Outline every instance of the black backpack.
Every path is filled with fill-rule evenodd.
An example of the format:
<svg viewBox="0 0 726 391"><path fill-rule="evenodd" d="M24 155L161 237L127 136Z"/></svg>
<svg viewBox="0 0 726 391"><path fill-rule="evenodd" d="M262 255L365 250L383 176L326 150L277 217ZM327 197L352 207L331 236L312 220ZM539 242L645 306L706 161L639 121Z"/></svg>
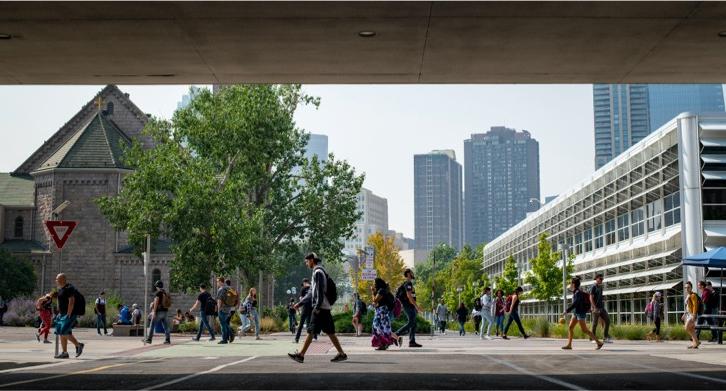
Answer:
<svg viewBox="0 0 726 391"><path fill-rule="evenodd" d="M326 278L326 285L325 296L331 306L337 301L338 297L337 287L335 283L323 269L323 272Z"/></svg>
<svg viewBox="0 0 726 391"><path fill-rule="evenodd" d="M577 291L580 293L580 311L586 313L590 312L591 311L591 307L590 294L584 291L580 290Z"/></svg>
<svg viewBox="0 0 726 391"><path fill-rule="evenodd" d="M217 304L215 299L210 296L204 304L204 306L203 310L206 316L207 315L211 315L216 313L217 311Z"/></svg>
<svg viewBox="0 0 726 391"><path fill-rule="evenodd" d="M76 289L75 290L75 295L74 293L75 300L74 307L72 311L73 316L74 315L81 316L85 315L86 305L86 301L84 296Z"/></svg>
<svg viewBox="0 0 726 391"><path fill-rule="evenodd" d="M409 303L408 302L407 295L405 286L407 282L403 282L397 289L395 296L395 298L399 299L402 303L404 302L404 298L406 299L405 302Z"/></svg>
<svg viewBox="0 0 726 391"><path fill-rule="evenodd" d="M702 315L704 312L704 304L701 297L698 294L694 293L693 293L697 298L697 304L698 302L697 309L697 313L698 315Z"/></svg>
<svg viewBox="0 0 726 391"><path fill-rule="evenodd" d="M361 300L359 300L358 305L360 309L360 312L361 316L365 316L367 314L368 308L367 310L367 305Z"/></svg>

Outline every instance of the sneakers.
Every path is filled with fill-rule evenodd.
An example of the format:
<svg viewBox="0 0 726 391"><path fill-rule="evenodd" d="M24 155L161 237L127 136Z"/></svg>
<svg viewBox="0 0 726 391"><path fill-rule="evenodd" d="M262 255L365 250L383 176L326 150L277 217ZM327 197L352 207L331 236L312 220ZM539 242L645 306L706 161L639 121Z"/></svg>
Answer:
<svg viewBox="0 0 726 391"><path fill-rule="evenodd" d="M170 340L165 340L163 344L168 345L172 344L171 343Z"/></svg>
<svg viewBox="0 0 726 391"><path fill-rule="evenodd" d="M35 335L37 342L41 343L40 342L40 334L36 332Z"/></svg>
<svg viewBox="0 0 726 391"><path fill-rule="evenodd" d="M199 338L195 337L190 338L193 340L191 341L198 342L199 340Z"/></svg>
<svg viewBox="0 0 726 391"><path fill-rule="evenodd" d="M612 344L613 342L612 338L610 337L606 337L608 338L605 338L603 342L605 343Z"/></svg>
<svg viewBox="0 0 726 391"><path fill-rule="evenodd" d="M42 341L44 342L42 343L47 344L51 344L52 342L46 339Z"/></svg>
<svg viewBox="0 0 726 391"><path fill-rule="evenodd" d="M215 337L211 337L209 340L211 343L211 341L215 341L217 339Z"/></svg>
<svg viewBox="0 0 726 391"><path fill-rule="evenodd" d="M67 359L69 358L69 354L67 352L63 352L53 357L56 359Z"/></svg>
<svg viewBox="0 0 726 391"><path fill-rule="evenodd" d="M295 361L299 363L303 363L304 361L304 356L299 354L300 353L297 352L293 353L288 353L288 357Z"/></svg>
<svg viewBox="0 0 726 391"><path fill-rule="evenodd" d="M85 344L81 343L79 343L77 347L76 345L76 353L75 357L77 358L77 357L81 356L82 353L84 348Z"/></svg>
<svg viewBox="0 0 726 391"><path fill-rule="evenodd" d="M346 354L344 353L338 353L334 358L329 361L334 362L342 362L347 360L348 358Z"/></svg>
<svg viewBox="0 0 726 391"><path fill-rule="evenodd" d="M572 350L572 347L570 346L562 346L561 349L566 350Z"/></svg>
<svg viewBox="0 0 726 391"><path fill-rule="evenodd" d="M525 340L529 338L530 338L530 336L525 334L523 337Z"/></svg>
<svg viewBox="0 0 726 391"><path fill-rule="evenodd" d="M217 343L218 344L228 344L228 342L224 340L222 340Z"/></svg>
<svg viewBox="0 0 726 391"><path fill-rule="evenodd" d="M502 339L507 340L509 339L506 335L502 335Z"/></svg>
<svg viewBox="0 0 726 391"><path fill-rule="evenodd" d="M492 337L488 335L486 335L485 334L484 339L488 340L492 340Z"/></svg>
<svg viewBox="0 0 726 391"><path fill-rule="evenodd" d="M235 338L235 334L234 333L230 333L229 338L229 343L232 343L233 342Z"/></svg>
<svg viewBox="0 0 726 391"><path fill-rule="evenodd" d="M257 335L255 339L258 340L262 340L262 338L258 336Z"/></svg>
<svg viewBox="0 0 726 391"><path fill-rule="evenodd" d="M604 342L597 342L596 350L600 350L604 344Z"/></svg>
<svg viewBox="0 0 726 391"><path fill-rule="evenodd" d="M152 340L150 339L142 339L142 343L143 342L147 344L152 344Z"/></svg>
<svg viewBox="0 0 726 391"><path fill-rule="evenodd" d="M399 336L397 340L397 346L399 347L403 347L403 337Z"/></svg>
<svg viewBox="0 0 726 391"><path fill-rule="evenodd" d="M410 342L409 345L410 348L419 348L423 346L415 342Z"/></svg>

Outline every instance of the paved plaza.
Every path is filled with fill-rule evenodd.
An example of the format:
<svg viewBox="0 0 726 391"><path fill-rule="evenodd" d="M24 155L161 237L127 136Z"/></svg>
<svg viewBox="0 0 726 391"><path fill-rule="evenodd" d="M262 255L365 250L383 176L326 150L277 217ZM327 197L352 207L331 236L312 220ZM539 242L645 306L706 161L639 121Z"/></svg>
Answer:
<svg viewBox="0 0 726 391"><path fill-rule="evenodd" d="M171 345L143 345L139 338L98 337L92 329L80 329L75 333L87 346L81 358L62 361L53 360L53 345L37 344L29 328L0 328L0 389L309 389L690 389L726 389L726 346L705 344L697 351L686 350L687 341L653 343L630 341L617 341L596 352L588 341L576 341L572 352L561 351L562 340L533 338L526 341L520 339L483 341L474 336L421 336L418 341L424 345L422 349L395 348L382 352L373 351L369 346L369 339L345 336L341 338L350 360L342 363L329 363L335 351L325 336L313 344L304 364L295 363L284 355L296 349L289 334L267 335L260 342L248 337L238 338L231 346L205 342L192 342L190 336L173 336Z"/></svg>

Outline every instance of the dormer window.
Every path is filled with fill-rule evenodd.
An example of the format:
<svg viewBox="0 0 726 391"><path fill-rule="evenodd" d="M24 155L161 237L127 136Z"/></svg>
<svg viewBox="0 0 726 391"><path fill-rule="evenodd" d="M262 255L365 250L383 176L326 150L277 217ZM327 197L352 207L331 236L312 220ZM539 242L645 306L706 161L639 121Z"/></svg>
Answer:
<svg viewBox="0 0 726 391"><path fill-rule="evenodd" d="M114 106L113 102L108 102L107 105L106 110L106 114L109 115L113 115L114 111Z"/></svg>

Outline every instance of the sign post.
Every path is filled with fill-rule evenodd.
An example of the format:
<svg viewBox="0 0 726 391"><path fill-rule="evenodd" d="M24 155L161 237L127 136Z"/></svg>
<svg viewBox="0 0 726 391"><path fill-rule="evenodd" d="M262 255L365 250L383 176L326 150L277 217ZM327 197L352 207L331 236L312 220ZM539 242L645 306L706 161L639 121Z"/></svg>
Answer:
<svg viewBox="0 0 726 391"><path fill-rule="evenodd" d="M362 271L361 275L361 279L365 281L373 281L377 277L377 273L374 266L375 256L375 249L371 246L367 246L363 252L365 259L365 267Z"/></svg>
<svg viewBox="0 0 726 391"><path fill-rule="evenodd" d="M62 273L62 249L73 231L77 225L77 221L49 220L44 222L45 225L59 252L58 274ZM59 336L57 332L55 334L55 356L58 356L59 350Z"/></svg>

